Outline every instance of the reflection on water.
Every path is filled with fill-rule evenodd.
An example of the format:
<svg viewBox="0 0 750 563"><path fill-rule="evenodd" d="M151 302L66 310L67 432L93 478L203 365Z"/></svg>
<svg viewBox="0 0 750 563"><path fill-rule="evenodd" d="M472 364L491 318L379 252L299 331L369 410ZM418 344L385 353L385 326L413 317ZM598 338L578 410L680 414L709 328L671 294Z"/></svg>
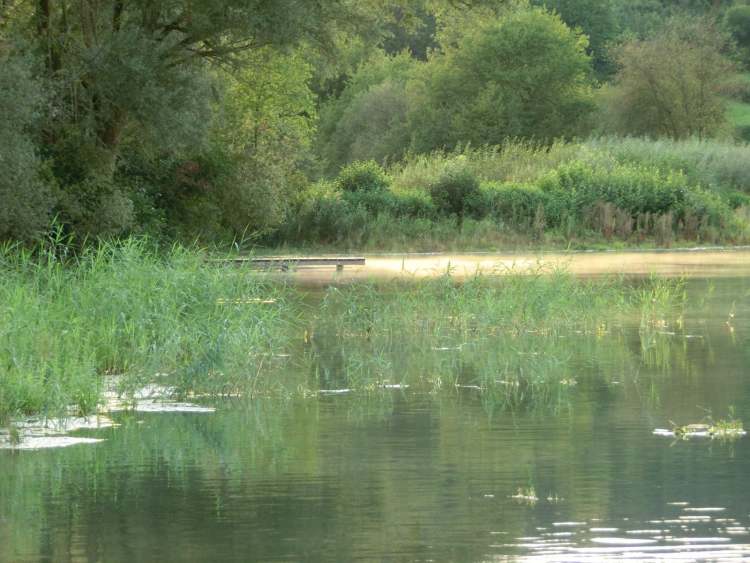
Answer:
<svg viewBox="0 0 750 563"><path fill-rule="evenodd" d="M709 413L725 417L733 404L736 416L750 423L750 279L694 280L689 286L690 306L678 325L646 326L624 323L593 334L563 334L553 353L566 352L564 379L575 381L541 403L499 404L470 386L476 375L501 368L501 357L490 350L434 350L451 358L434 365L467 384L446 394L408 388L323 395L303 400L225 401L214 414L136 412L115 414L119 427L81 431L76 435L106 440L97 444L34 452L0 452L0 561L178 561L238 560L243 561L357 560L454 561L553 561L742 559L750 557L750 441L673 441L651 434L654 428L699 422ZM334 342L326 342L317 366L329 366L333 385L341 353ZM530 347L528 365L554 369L545 363L534 363ZM421 368L407 362L403 369Z"/></svg>

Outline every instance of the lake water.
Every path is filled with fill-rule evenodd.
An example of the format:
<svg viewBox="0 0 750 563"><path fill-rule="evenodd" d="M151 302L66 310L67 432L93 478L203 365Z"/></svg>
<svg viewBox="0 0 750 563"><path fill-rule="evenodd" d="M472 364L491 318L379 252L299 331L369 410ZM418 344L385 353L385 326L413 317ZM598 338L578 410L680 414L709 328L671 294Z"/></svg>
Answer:
<svg viewBox="0 0 750 563"><path fill-rule="evenodd" d="M0 452L0 561L465 561L738 560L750 558L750 436L729 442L706 439L677 440L652 434L654 429L728 416L731 406L735 416L750 424L750 278L691 279L688 286L689 304L683 326L644 331L626 320L602 334L569 334L569 392L514 411L496 408L471 387L431 394L395 389L369 395L350 393L295 400L224 401L214 413L124 413L114 416L120 427L77 434L106 439L102 443L45 451Z"/></svg>

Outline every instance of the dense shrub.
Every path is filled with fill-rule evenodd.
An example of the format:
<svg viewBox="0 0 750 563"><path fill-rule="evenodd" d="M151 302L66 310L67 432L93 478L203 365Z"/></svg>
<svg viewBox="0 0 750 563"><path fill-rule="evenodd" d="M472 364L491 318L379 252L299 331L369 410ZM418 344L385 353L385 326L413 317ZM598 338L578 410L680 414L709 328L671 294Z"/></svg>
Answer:
<svg viewBox="0 0 750 563"><path fill-rule="evenodd" d="M423 190L415 189L392 192L393 202L393 214L398 217L403 217L429 219L436 219L439 215L438 210L430 194Z"/></svg>
<svg viewBox="0 0 750 563"><path fill-rule="evenodd" d="M687 185L686 177L680 172L663 173L656 169L638 166L617 164L609 168L578 161L564 165L541 181L541 188L549 194L550 204L548 211L548 218L559 223L566 215L579 216L600 201L610 203L633 214L644 213L662 214L667 212L683 201Z"/></svg>
<svg viewBox="0 0 750 563"><path fill-rule="evenodd" d="M342 198L347 204L353 208L359 207L364 209L369 213L373 215L384 212L392 212L396 206L395 198L391 192L385 189L378 190L361 190L349 192L342 192Z"/></svg>
<svg viewBox="0 0 750 563"><path fill-rule="evenodd" d="M709 227L719 229L734 223L732 210L728 202L719 194L689 183L684 173L679 171L663 172L657 169L629 164L625 165L619 164L609 167L597 166L581 162L575 162L561 167L542 181L541 186L548 198L545 209L546 219L552 226L567 226L572 220L601 231L629 231L629 220L635 221L636 230L656 233L669 231L681 224L690 238L701 235L701 230Z"/></svg>
<svg viewBox="0 0 750 563"><path fill-rule="evenodd" d="M720 228L726 226L731 222L733 217L732 210L728 203L715 193L700 189L694 189L687 192L681 208L681 217L693 216L699 218L703 226L710 226Z"/></svg>
<svg viewBox="0 0 750 563"><path fill-rule="evenodd" d="M358 192L362 191L373 192L382 191L387 189L389 185L389 180L383 168L373 161L358 161L344 167L339 174L336 180L336 184L337 188L345 192Z"/></svg>
<svg viewBox="0 0 750 563"><path fill-rule="evenodd" d="M742 207L746 207L750 206L750 195L740 192L734 191L726 194L726 201L729 206L733 209L737 209Z"/></svg>
<svg viewBox="0 0 750 563"><path fill-rule="evenodd" d="M343 199L340 192L331 183L318 183L301 194L297 203L292 210L291 219L287 224L282 235L285 240L300 240L322 242L335 242L341 237L341 220L352 216L351 208Z"/></svg>
<svg viewBox="0 0 750 563"><path fill-rule="evenodd" d="M488 183L482 185L482 190L487 207L487 213L500 223L513 227L523 229L531 227L534 221L548 204L548 195L537 186L528 184L506 183Z"/></svg>
<svg viewBox="0 0 750 563"><path fill-rule="evenodd" d="M597 140L584 144L554 145L549 151L521 142L500 148L464 149L459 155L441 152L413 157L385 172L373 163L358 163L341 175L352 187L345 191L340 178L330 183L320 183L304 191L280 235L281 240L345 245L351 248L407 248L430 249L430 241L440 249L458 240L477 248L502 240L512 244L528 244L531 240L564 241L601 237L637 241L651 240L666 246L677 238L710 242L747 240L747 229L733 209L748 208L750 197L735 189L701 185L693 167L683 172L682 165L703 146L713 157L705 157L718 178L726 179L731 168L731 156L744 155L745 147L688 141L648 143L637 139ZM369 171L377 178L393 177L393 187L360 188L371 185ZM540 172L532 173L531 165L537 158L543 161ZM655 149L648 155L644 148L650 144Z"/></svg>
<svg viewBox="0 0 750 563"><path fill-rule="evenodd" d="M467 168L460 163L456 163L445 171L435 182L428 186L428 190L438 210L446 214L455 214L461 219L469 209L469 201L476 198L480 193L479 181Z"/></svg>
<svg viewBox="0 0 750 563"><path fill-rule="evenodd" d="M133 226L134 214L133 203L124 187L117 184L105 176L91 176L80 182L66 187L62 190L58 209L60 219L80 235L105 237L121 235Z"/></svg>

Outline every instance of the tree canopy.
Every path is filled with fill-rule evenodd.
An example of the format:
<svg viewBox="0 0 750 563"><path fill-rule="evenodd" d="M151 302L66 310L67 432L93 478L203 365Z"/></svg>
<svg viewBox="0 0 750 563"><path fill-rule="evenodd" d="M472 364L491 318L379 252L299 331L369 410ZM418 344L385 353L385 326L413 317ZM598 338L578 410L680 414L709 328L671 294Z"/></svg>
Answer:
<svg viewBox="0 0 750 563"><path fill-rule="evenodd" d="M409 155L470 145L498 145L514 137L541 144L585 135L593 128L602 132L678 137L727 134L724 116L732 93L725 86L730 77L737 91L747 91L729 61L749 64L746 25L748 4L745 0L12 0L0 2L0 238L29 240L41 235L55 219L68 231L82 235L111 236L129 233L225 239L246 233L269 233L285 221L300 193L354 161L395 162ZM691 25L663 30L664 21L691 18Z"/></svg>

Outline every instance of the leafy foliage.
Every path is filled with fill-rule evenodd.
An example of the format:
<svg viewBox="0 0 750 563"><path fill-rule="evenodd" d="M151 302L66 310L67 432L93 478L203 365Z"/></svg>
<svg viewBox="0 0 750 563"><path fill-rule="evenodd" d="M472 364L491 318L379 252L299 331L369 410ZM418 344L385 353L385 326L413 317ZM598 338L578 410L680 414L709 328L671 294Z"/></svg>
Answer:
<svg viewBox="0 0 750 563"><path fill-rule="evenodd" d="M43 99L41 84L32 77L29 61L18 56L4 54L0 51L0 145L0 239L11 238L29 240L39 236L47 226L54 199L50 184L45 181L42 164L35 146L35 128Z"/></svg>
<svg viewBox="0 0 750 563"><path fill-rule="evenodd" d="M364 162L355 162L342 169L336 181L336 186L341 190L345 192L380 192L387 189L389 185L389 181L384 171L378 164L373 161L368 161Z"/></svg>
<svg viewBox="0 0 750 563"><path fill-rule="evenodd" d="M532 138L544 140L576 135L584 131L587 115L592 106L592 95L590 79L590 60L585 51L587 44L586 38L570 30L558 17L538 9L514 11L467 32L456 46L430 60L409 88L413 98L409 117L413 135L412 149L422 152L438 148L452 148L465 141L474 145L497 144L508 138Z"/></svg>
<svg viewBox="0 0 750 563"><path fill-rule="evenodd" d="M692 20L674 19L650 39L628 41L618 48L615 55L619 70L613 87L606 89L602 97L605 114L612 117L612 125L618 132L635 135L668 136L674 138L684 138L693 135L704 137L717 134L724 125L726 109L723 96L732 77L733 66L723 53L726 47L726 39L707 18Z"/></svg>
<svg viewBox="0 0 750 563"><path fill-rule="evenodd" d="M434 183L428 186L428 190L438 209L447 214L454 214L462 218L468 209L470 201L479 195L479 183L476 177L460 162L456 162L453 166L449 167Z"/></svg>

